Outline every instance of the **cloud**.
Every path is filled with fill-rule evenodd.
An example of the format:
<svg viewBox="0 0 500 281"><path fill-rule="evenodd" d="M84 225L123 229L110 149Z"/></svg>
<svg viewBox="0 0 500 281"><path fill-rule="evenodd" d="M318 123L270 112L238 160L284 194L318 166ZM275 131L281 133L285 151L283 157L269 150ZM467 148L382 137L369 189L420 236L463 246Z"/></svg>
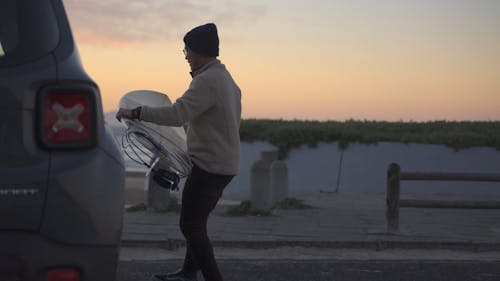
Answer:
<svg viewBox="0 0 500 281"><path fill-rule="evenodd" d="M73 30L78 40L84 43L120 46L127 44L177 40L190 28L203 23L213 21L219 25L223 24L232 27L254 23L266 14L266 9L244 1L224 0L212 0L206 1L194 0L87 0L66 0L65 5Z"/></svg>

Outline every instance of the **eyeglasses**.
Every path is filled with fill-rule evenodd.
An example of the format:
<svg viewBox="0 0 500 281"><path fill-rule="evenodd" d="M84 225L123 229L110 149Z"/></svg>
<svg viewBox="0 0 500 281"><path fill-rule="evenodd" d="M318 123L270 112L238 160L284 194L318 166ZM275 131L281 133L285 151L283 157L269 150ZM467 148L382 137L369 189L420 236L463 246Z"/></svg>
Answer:
<svg viewBox="0 0 500 281"><path fill-rule="evenodd" d="M185 56L187 56L188 52L188 51L185 47L182 51Z"/></svg>

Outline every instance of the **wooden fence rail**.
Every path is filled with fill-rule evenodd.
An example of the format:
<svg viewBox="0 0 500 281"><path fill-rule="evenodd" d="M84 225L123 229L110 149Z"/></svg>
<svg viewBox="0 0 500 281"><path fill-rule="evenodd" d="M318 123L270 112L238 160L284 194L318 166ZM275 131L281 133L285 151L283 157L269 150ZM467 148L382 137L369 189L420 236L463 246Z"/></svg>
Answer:
<svg viewBox="0 0 500 281"><path fill-rule="evenodd" d="M478 202L464 201L439 201L417 200L400 200L400 184L401 180L443 181L464 181L487 182L500 182L500 174L484 173L455 173L401 172L400 166L396 163L391 163L388 168L387 177L386 210L387 228L387 232L391 233L395 233L399 232L399 207L406 207L442 208L467 208L490 209L500 209L500 201L482 201Z"/></svg>

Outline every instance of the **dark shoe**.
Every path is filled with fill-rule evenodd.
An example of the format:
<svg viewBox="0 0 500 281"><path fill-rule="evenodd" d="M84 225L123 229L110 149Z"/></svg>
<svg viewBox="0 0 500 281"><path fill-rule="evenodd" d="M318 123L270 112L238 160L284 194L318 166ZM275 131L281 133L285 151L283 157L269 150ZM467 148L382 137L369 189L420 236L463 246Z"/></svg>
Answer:
<svg viewBox="0 0 500 281"><path fill-rule="evenodd" d="M185 272L181 269L173 273L168 273L165 275L160 274L156 274L153 276L157 279L155 280L166 281L197 281L196 273L189 273Z"/></svg>

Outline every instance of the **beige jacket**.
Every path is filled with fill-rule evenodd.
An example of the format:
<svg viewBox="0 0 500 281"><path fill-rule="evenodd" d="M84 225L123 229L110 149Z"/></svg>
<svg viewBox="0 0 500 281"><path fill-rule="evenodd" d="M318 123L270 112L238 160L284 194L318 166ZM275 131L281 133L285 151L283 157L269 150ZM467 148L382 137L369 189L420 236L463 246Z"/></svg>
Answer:
<svg viewBox="0 0 500 281"><path fill-rule="evenodd" d="M241 91L225 67L219 60L211 62L192 74L193 78L188 90L171 106L163 107L141 107L140 120L168 126L180 126L187 123L187 142L188 152L192 160L198 167L211 173L226 175L235 175L239 172L240 152L240 145L239 130L241 114Z"/></svg>

